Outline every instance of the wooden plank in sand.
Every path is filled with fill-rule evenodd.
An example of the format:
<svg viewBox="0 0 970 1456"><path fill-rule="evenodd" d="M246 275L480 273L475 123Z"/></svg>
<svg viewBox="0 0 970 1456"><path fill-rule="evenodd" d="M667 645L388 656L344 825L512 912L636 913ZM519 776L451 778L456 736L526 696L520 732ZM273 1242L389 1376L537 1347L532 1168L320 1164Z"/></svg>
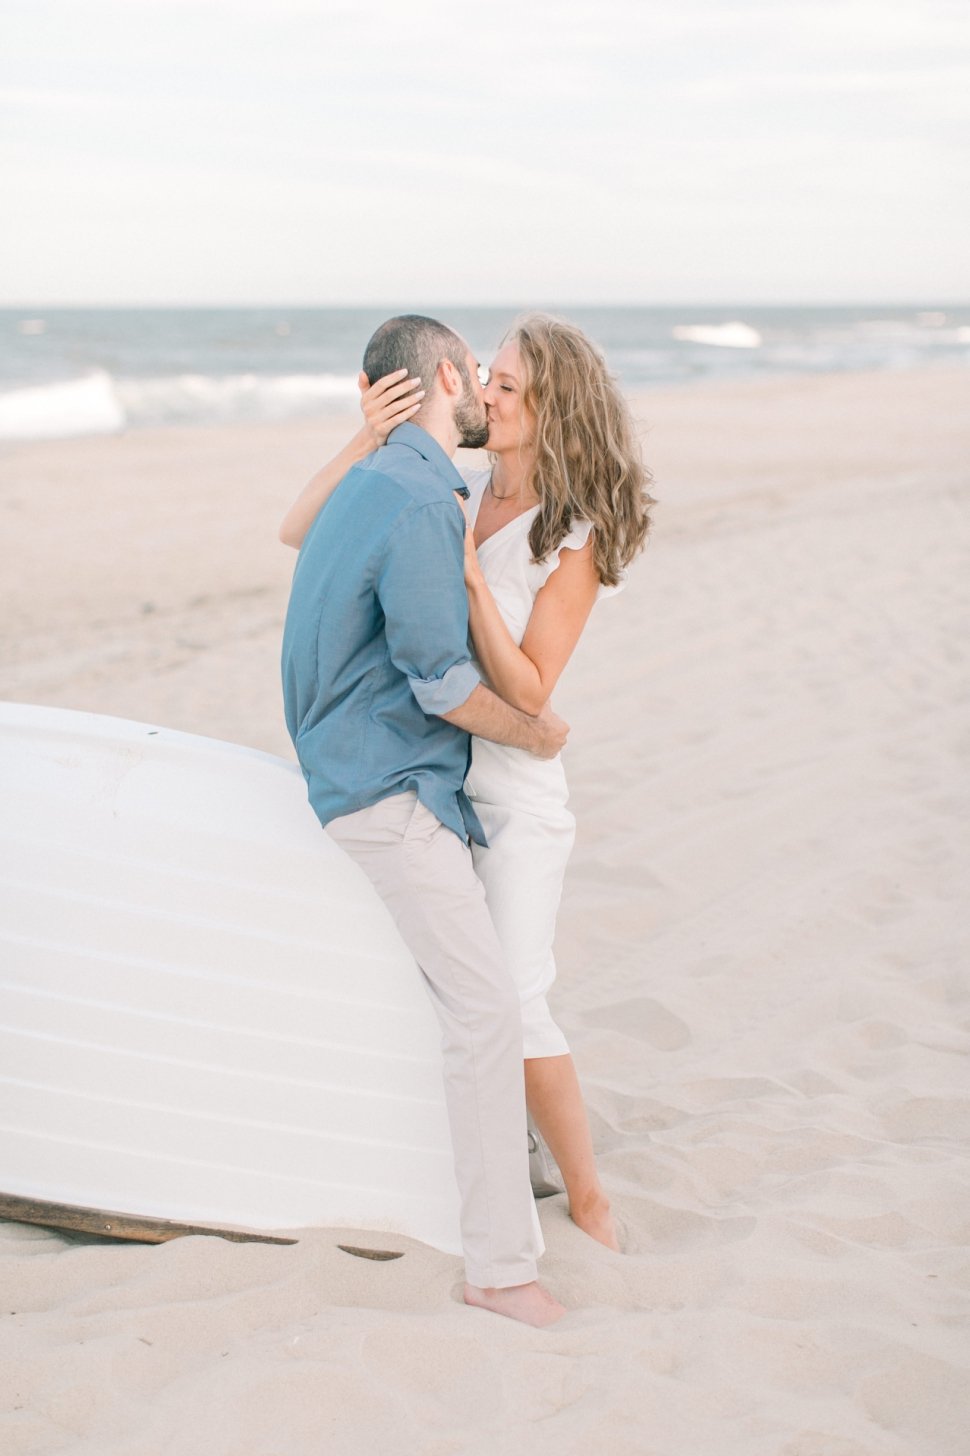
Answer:
<svg viewBox="0 0 970 1456"><path fill-rule="evenodd" d="M175 1238L194 1235L214 1236L237 1242L260 1242L283 1245L296 1244L296 1238L264 1234L245 1229L204 1224L191 1224L139 1215L134 1215L34 1199L22 1196L0 1193L0 1219L98 1235L109 1238L150 1243L161 1243Z"/></svg>

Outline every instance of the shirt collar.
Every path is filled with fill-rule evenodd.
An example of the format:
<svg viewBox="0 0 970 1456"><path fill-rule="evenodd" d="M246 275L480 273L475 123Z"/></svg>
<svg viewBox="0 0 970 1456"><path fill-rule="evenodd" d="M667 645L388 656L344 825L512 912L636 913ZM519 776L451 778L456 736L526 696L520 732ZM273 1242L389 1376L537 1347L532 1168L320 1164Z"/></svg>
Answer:
<svg viewBox="0 0 970 1456"><path fill-rule="evenodd" d="M387 437L386 444L402 445L414 450L446 481L450 489L458 493L466 500L469 496L469 491L454 465L438 442L425 429L406 421L392 430Z"/></svg>

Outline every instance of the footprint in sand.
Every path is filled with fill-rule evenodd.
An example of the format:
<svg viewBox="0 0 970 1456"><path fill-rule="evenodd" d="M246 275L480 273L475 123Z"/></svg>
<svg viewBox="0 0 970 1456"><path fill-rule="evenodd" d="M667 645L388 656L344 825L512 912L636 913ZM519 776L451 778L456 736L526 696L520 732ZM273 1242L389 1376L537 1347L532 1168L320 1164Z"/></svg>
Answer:
<svg viewBox="0 0 970 1456"><path fill-rule="evenodd" d="M863 1379L857 1389L856 1397L874 1420L884 1429L899 1433L913 1451L965 1452L967 1432L970 1428L970 1390L964 1365L898 1345L881 1353L878 1368Z"/></svg>
<svg viewBox="0 0 970 1456"><path fill-rule="evenodd" d="M791 1096L791 1090L780 1082L768 1078L739 1076L734 1077L709 1078L683 1083L681 1092L690 1096L694 1110L705 1110L720 1109L727 1105L743 1101L786 1098Z"/></svg>
<svg viewBox="0 0 970 1456"><path fill-rule="evenodd" d="M635 998L588 1011L584 1018L589 1024L615 1031L647 1043L656 1050L667 1051L679 1050L690 1043L692 1039L688 1025L660 1003L650 998Z"/></svg>
<svg viewBox="0 0 970 1456"><path fill-rule="evenodd" d="M753 1234L757 1227L757 1218L749 1215L729 1216L712 1216L699 1213L685 1207L668 1205L652 1199L642 1197L636 1201L635 1209L628 1208L629 1222L648 1234L655 1247L662 1245L672 1249L708 1245L719 1246L745 1240Z"/></svg>
<svg viewBox="0 0 970 1456"><path fill-rule="evenodd" d="M632 1095L593 1081L589 1084L587 1101L589 1116L597 1121L597 1131L603 1135L605 1145L613 1144L616 1133L649 1138L650 1133L666 1130L685 1122L686 1115L681 1109L645 1095Z"/></svg>
<svg viewBox="0 0 970 1456"><path fill-rule="evenodd" d="M855 1029L856 1036L866 1047L876 1050L895 1048L904 1045L910 1040L910 1035L894 1023L876 1020L858 1025Z"/></svg>
<svg viewBox="0 0 970 1456"><path fill-rule="evenodd" d="M928 1139L943 1139L970 1138L970 1098L962 1097L915 1096L901 1101L881 1112L881 1121L890 1138L898 1142L917 1142Z"/></svg>

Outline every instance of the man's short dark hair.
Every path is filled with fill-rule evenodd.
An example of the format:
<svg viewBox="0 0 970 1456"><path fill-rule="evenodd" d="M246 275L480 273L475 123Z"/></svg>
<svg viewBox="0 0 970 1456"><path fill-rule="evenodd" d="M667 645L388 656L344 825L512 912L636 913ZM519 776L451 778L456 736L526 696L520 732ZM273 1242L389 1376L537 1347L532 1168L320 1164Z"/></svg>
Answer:
<svg viewBox="0 0 970 1456"><path fill-rule="evenodd" d="M442 360L447 359L454 363L464 380L468 381L467 346L453 330L433 318L414 314L394 317L381 324L366 346L362 367L370 384L399 369L407 368L412 376L420 378L423 387L429 394L434 386L437 367Z"/></svg>

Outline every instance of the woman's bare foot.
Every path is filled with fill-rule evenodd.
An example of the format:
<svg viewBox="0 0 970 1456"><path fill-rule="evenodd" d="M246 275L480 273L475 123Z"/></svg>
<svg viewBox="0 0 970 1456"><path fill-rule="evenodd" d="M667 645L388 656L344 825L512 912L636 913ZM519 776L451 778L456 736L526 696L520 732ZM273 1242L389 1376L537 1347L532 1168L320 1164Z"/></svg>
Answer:
<svg viewBox="0 0 970 1456"><path fill-rule="evenodd" d="M621 1252L614 1221L609 1201L601 1191L580 1200L570 1200L570 1217L588 1235L613 1251Z"/></svg>
<svg viewBox="0 0 970 1456"><path fill-rule="evenodd" d="M504 1288L482 1288L466 1284L464 1291L464 1302L471 1306L486 1309L536 1327L548 1326L561 1318L568 1311L536 1281L526 1284Z"/></svg>

